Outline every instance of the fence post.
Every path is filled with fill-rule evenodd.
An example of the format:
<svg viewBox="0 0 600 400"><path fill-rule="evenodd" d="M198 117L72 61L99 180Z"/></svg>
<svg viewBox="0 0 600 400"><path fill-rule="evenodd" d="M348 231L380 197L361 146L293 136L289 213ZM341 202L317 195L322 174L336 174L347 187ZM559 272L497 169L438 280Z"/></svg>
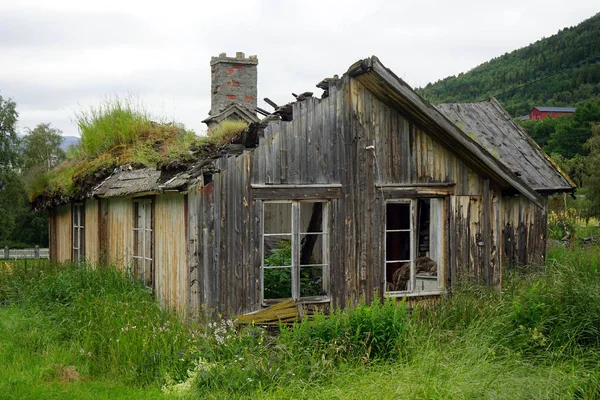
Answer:
<svg viewBox="0 0 600 400"><path fill-rule="evenodd" d="M34 257L35 259L39 259L40 257L40 252L39 245L36 245L35 248L34 253Z"/></svg>
<svg viewBox="0 0 600 400"><path fill-rule="evenodd" d="M9 250L8 246L5 246L4 251L4 259L8 260L9 258Z"/></svg>

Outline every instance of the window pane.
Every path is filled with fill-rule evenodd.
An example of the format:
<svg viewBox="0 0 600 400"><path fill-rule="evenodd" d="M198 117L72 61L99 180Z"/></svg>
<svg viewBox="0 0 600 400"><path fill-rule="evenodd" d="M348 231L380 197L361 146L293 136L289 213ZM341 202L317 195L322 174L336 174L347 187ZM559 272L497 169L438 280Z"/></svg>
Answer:
<svg viewBox="0 0 600 400"><path fill-rule="evenodd" d="M406 229L410 229L411 225L410 218L410 203L387 203L386 216L386 229L389 230Z"/></svg>
<svg viewBox="0 0 600 400"><path fill-rule="evenodd" d="M431 291L438 290L438 284L437 263L429 257L420 257L415 260L416 282L416 291Z"/></svg>
<svg viewBox="0 0 600 400"><path fill-rule="evenodd" d="M323 208L323 203L319 202L314 203L300 203L300 218L301 224L300 233L309 232L322 232Z"/></svg>
<svg viewBox="0 0 600 400"><path fill-rule="evenodd" d="M144 263L145 273L145 277L144 282L146 286L151 287L153 286L153 280L152 265L152 261L148 260L146 260L142 263Z"/></svg>
<svg viewBox="0 0 600 400"><path fill-rule="evenodd" d="M264 203L264 217L263 221L265 234L284 233L291 233L292 207L292 203Z"/></svg>
<svg viewBox="0 0 600 400"><path fill-rule="evenodd" d="M143 260L140 260L142 259L135 257L137 258L133 258L133 273L135 278L138 279L142 279L142 265Z"/></svg>
<svg viewBox="0 0 600 400"><path fill-rule="evenodd" d="M395 263L386 263L386 291L404 291L409 290L410 272L410 262L399 262Z"/></svg>
<svg viewBox="0 0 600 400"><path fill-rule="evenodd" d="M417 207L417 222L418 220L417 229L417 257L430 256L430 203L429 199L422 199L418 200Z"/></svg>
<svg viewBox="0 0 600 400"><path fill-rule="evenodd" d="M303 234L299 236L301 240L300 259L300 265L319 264L324 264L323 247L323 242L324 238L323 234Z"/></svg>
<svg viewBox="0 0 600 400"><path fill-rule="evenodd" d="M327 295L326 289L324 287L325 278L324 273L328 269L323 266L312 266L310 267L301 267L300 272L300 297L319 296L323 296Z"/></svg>
<svg viewBox="0 0 600 400"><path fill-rule="evenodd" d="M410 232L386 232L386 261L391 261L410 260Z"/></svg>
<svg viewBox="0 0 600 400"><path fill-rule="evenodd" d="M151 219L152 215L152 207L150 202L145 202L144 205L144 214L145 218L144 227L147 231L152 229Z"/></svg>
<svg viewBox="0 0 600 400"><path fill-rule="evenodd" d="M264 266L292 266L292 259L291 234L286 235L264 236Z"/></svg>
<svg viewBox="0 0 600 400"><path fill-rule="evenodd" d="M264 299L292 298L292 294L291 289L292 289L291 268L272 268L263 270L264 276Z"/></svg>

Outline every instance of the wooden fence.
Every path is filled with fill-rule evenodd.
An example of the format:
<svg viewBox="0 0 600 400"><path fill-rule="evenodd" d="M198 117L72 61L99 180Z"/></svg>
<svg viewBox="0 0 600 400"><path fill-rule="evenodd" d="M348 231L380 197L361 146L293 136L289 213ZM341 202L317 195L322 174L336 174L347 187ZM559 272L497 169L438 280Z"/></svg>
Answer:
<svg viewBox="0 0 600 400"><path fill-rule="evenodd" d="M49 248L39 248L39 245L34 248L26 249L10 249L6 246L0 253L0 258L6 260L29 259L49 259Z"/></svg>

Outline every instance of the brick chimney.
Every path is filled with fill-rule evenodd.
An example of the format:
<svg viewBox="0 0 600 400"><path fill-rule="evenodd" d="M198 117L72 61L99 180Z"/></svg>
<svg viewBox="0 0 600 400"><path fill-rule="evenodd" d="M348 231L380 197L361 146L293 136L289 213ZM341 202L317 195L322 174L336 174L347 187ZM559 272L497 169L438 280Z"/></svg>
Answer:
<svg viewBox="0 0 600 400"><path fill-rule="evenodd" d="M232 105L235 104L246 109L248 113L256 117L257 95L257 69L258 61L257 56L253 55L246 58L243 52L237 52L235 57L227 57L227 53L222 53L217 57L212 57L210 61L212 82L211 85L211 109L209 113L211 120Z"/></svg>

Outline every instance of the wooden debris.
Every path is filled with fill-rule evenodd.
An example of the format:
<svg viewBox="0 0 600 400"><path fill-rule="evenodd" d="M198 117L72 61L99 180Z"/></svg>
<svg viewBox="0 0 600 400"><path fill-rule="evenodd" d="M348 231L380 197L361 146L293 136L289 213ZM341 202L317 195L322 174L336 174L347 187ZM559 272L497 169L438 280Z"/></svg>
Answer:
<svg viewBox="0 0 600 400"><path fill-rule="evenodd" d="M274 102L268 98L264 98L264 100L267 104L271 105L274 109L276 109L280 107Z"/></svg>
<svg viewBox="0 0 600 400"><path fill-rule="evenodd" d="M301 321L303 318L312 316L320 307L316 304L306 304L290 299L270 306L254 312L240 316L236 319L236 323L240 324L263 325L269 325L290 324Z"/></svg>

